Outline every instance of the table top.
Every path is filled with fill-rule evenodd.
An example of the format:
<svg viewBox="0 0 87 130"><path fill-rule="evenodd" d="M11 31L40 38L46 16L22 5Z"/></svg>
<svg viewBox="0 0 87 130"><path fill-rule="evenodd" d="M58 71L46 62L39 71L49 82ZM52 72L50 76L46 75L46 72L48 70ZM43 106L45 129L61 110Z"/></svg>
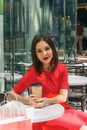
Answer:
<svg viewBox="0 0 87 130"><path fill-rule="evenodd" d="M21 65L22 64L27 67L31 66L32 64L32 62L28 63L24 62L18 62L17 64Z"/></svg>
<svg viewBox="0 0 87 130"><path fill-rule="evenodd" d="M76 59L81 60L87 60L87 57L76 57Z"/></svg>
<svg viewBox="0 0 87 130"><path fill-rule="evenodd" d="M78 85L86 85L87 83L87 77L83 76L73 75L68 75L68 81L69 85L73 86Z"/></svg>
<svg viewBox="0 0 87 130"><path fill-rule="evenodd" d="M41 122L49 120L55 119L62 116L64 113L64 107L62 105L58 104L52 104L54 105L50 105L42 108L33 108L32 106L26 105L25 104L26 108L26 112L28 117L31 118L32 122Z"/></svg>
<svg viewBox="0 0 87 130"><path fill-rule="evenodd" d="M13 81L12 80L12 76L10 72L8 73L0 73L0 77L2 78L6 78L7 82ZM21 79L23 75L16 73L14 73L14 81L17 81Z"/></svg>
<svg viewBox="0 0 87 130"><path fill-rule="evenodd" d="M70 63L69 65L69 63L65 65L68 67L81 67L85 65L82 63Z"/></svg>
<svg viewBox="0 0 87 130"><path fill-rule="evenodd" d="M84 67L87 67L87 62L83 62Z"/></svg>

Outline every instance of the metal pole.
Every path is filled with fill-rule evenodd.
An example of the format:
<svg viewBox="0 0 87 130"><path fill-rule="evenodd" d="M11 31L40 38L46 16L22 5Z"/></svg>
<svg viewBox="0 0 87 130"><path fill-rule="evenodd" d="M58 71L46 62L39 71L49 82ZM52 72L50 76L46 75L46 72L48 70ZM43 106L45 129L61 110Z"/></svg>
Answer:
<svg viewBox="0 0 87 130"><path fill-rule="evenodd" d="M13 34L13 27L14 23L13 16L14 18L13 14L14 16L13 11L13 5L14 3L13 2L15 1L11 0L10 1L10 42L11 56L11 84L13 88L14 82L14 57L15 59L14 47Z"/></svg>

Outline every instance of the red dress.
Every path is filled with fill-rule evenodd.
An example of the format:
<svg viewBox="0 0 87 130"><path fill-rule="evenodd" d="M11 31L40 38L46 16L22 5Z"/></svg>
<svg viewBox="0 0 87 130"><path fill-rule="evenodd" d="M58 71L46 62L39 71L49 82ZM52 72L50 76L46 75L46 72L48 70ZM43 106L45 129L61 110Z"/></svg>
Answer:
<svg viewBox="0 0 87 130"><path fill-rule="evenodd" d="M44 122L43 126L43 130L79 130L83 125L87 125L87 113L80 111L76 110L71 107L66 103L61 103L61 105L63 105L65 109L64 115L56 119L50 121Z"/></svg>
<svg viewBox="0 0 87 130"><path fill-rule="evenodd" d="M68 89L68 72L66 67L65 64L58 63L56 70L52 72L43 71L42 74L38 75L35 70L34 66L31 67L23 77L13 88L13 89L16 93L20 94L28 87L32 84L41 83L42 85L42 96L45 97L52 97L56 94L58 94L60 89ZM83 112L80 112L70 107L68 104L64 103L62 105L64 106L65 110L64 115L61 117L54 120L41 123L33 123L33 130L64 130L79 130L79 129L82 125L87 124L87 114Z"/></svg>

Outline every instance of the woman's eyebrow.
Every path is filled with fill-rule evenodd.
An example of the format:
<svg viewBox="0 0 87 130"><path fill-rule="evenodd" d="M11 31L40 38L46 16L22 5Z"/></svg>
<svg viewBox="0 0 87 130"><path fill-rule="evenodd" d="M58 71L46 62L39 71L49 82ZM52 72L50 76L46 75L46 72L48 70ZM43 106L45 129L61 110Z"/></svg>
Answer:
<svg viewBox="0 0 87 130"><path fill-rule="evenodd" d="M35 50L42 50L39 48L37 49Z"/></svg>

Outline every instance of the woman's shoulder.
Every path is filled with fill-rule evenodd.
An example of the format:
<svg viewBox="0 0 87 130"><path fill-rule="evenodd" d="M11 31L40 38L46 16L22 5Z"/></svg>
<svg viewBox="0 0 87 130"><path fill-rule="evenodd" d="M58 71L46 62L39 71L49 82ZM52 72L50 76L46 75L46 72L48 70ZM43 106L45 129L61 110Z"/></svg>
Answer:
<svg viewBox="0 0 87 130"><path fill-rule="evenodd" d="M60 71L65 71L67 69L66 64L58 62L57 66L57 70Z"/></svg>
<svg viewBox="0 0 87 130"><path fill-rule="evenodd" d="M30 71L35 71L35 68L33 64L31 66L30 65L27 71L27 72Z"/></svg>
<svg viewBox="0 0 87 130"><path fill-rule="evenodd" d="M66 64L59 62L58 62L57 66L60 67L66 67Z"/></svg>

